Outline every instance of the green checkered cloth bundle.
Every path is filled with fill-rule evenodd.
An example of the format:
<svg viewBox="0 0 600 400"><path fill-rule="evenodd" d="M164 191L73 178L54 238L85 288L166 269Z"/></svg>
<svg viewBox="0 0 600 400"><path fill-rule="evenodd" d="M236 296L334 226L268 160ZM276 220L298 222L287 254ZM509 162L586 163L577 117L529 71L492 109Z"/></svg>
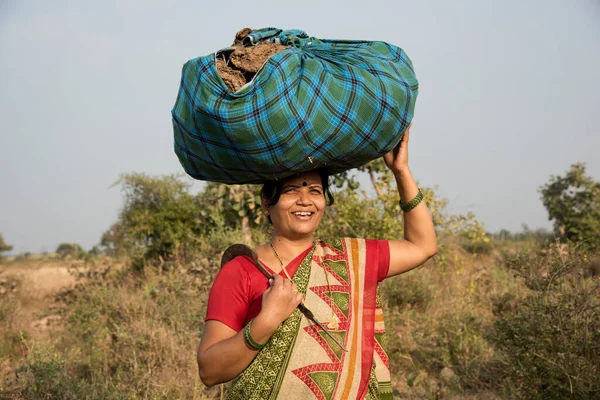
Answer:
<svg viewBox="0 0 600 400"><path fill-rule="evenodd" d="M318 168L325 168L332 174L360 166L387 153L397 145L412 119L418 91L418 84L411 61L402 49L381 41L324 40L308 36L304 31L267 28L253 31L244 39L244 46L251 46L266 40L291 47L271 56L250 82L237 92L232 92L218 75L215 56L228 49L188 61L184 66L178 96L172 112L175 151L185 171L195 179L233 184L254 183L277 179Z"/></svg>

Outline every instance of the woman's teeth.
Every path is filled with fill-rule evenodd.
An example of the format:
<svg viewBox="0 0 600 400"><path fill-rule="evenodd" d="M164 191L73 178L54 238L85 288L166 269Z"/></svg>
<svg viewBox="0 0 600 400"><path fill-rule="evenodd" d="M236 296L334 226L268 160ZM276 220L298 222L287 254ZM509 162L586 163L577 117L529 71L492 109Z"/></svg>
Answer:
<svg viewBox="0 0 600 400"><path fill-rule="evenodd" d="M314 213L310 212L295 212L291 214L294 214L292 215L301 216L310 216Z"/></svg>

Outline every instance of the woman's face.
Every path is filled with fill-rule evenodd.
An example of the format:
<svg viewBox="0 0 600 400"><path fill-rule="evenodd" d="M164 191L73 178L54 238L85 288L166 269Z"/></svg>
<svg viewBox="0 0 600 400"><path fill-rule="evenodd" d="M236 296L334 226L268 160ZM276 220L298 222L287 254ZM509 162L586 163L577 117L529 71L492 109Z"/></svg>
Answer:
<svg viewBox="0 0 600 400"><path fill-rule="evenodd" d="M278 203L268 208L269 213L276 234L281 235L290 239L304 238L313 235L319 225L326 206L326 201L321 179L320 175L316 172L309 172L300 174L285 181L281 189L281 194Z"/></svg>

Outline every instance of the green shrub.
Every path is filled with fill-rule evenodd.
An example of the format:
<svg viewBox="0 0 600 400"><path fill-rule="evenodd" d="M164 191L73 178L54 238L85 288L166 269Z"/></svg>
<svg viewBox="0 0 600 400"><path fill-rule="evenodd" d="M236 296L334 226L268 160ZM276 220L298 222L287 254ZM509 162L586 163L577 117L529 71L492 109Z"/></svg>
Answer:
<svg viewBox="0 0 600 400"><path fill-rule="evenodd" d="M6 243L2 234L0 232L0 262L3 258L3 257L2 253L5 252L11 251L13 248L13 246Z"/></svg>
<svg viewBox="0 0 600 400"><path fill-rule="evenodd" d="M484 255L490 254L494 248L493 242L486 237L484 241L480 238L474 237L473 238L469 231L468 233L463 233L461 240L462 242L461 247L466 251L471 254Z"/></svg>
<svg viewBox="0 0 600 400"><path fill-rule="evenodd" d="M385 309L396 309L401 310L413 308L422 311L426 311L432 299L431 287L426 276L417 272L411 272L395 279L388 279L383 282L381 286L383 297L385 300Z"/></svg>
<svg viewBox="0 0 600 400"><path fill-rule="evenodd" d="M55 253L62 258L69 256L73 258L83 258L86 253L79 244L73 243L62 243L57 246Z"/></svg>
<svg viewBox="0 0 600 400"><path fill-rule="evenodd" d="M499 297L514 298L517 282L513 277L484 257L475 257L456 250L448 265L441 266L430 263L422 268L385 281L382 286L388 341L388 349L393 380L400 396L406 398L492 398L502 390L503 377L501 355L490 342L486 334L493 327L492 298Z"/></svg>
<svg viewBox="0 0 600 400"><path fill-rule="evenodd" d="M506 354L505 369L510 391L520 398L533 398L556 399L573 398L588 399L597 398L600 388L600 296L600 283L598 279L589 277L586 272L590 265L590 255L581 249L564 245L557 245L542 253L522 252L507 260L507 267L521 278L531 292L514 307L497 307L498 318L490 340Z"/></svg>
<svg viewBox="0 0 600 400"><path fill-rule="evenodd" d="M76 378L89 382L100 382L106 387L118 387L125 398L165 398L202 398L203 388L198 378L194 354L202 328L208 287L201 286L193 274L173 269L166 271L149 268L138 272L125 270L106 279L98 278L71 295L67 316L68 330L62 337L62 348L76 349L77 355L68 366Z"/></svg>
<svg viewBox="0 0 600 400"><path fill-rule="evenodd" d="M32 346L24 364L15 370L13 380L8 382L7 388L3 388L2 398L41 400L52 399L78 400L80 399L99 400L126 399L117 387L104 386L101 382L79 379L69 370L67 361L64 357L54 352L51 348L40 346Z"/></svg>
<svg viewBox="0 0 600 400"><path fill-rule="evenodd" d="M549 219L553 221L555 235L562 240L566 240L578 242L596 250L600 249L600 183L586 173L586 167L584 163L576 163L571 166L564 176L551 176L549 182L538 190L542 196L542 201L548 212Z"/></svg>

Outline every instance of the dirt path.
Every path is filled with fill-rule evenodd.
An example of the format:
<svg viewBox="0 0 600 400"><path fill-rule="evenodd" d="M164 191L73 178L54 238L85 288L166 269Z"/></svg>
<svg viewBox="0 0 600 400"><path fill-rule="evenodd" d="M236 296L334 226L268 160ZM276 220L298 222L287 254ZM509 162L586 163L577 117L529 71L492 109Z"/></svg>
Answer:
<svg viewBox="0 0 600 400"><path fill-rule="evenodd" d="M16 310L11 322L12 328L27 332L30 338L37 340L49 339L49 327L60 325L61 317L53 309L55 295L60 291L72 288L76 282L76 278L72 268L68 261L64 263L38 261L40 262L27 262L15 264L0 265L0 301L13 299L16 303Z"/></svg>

